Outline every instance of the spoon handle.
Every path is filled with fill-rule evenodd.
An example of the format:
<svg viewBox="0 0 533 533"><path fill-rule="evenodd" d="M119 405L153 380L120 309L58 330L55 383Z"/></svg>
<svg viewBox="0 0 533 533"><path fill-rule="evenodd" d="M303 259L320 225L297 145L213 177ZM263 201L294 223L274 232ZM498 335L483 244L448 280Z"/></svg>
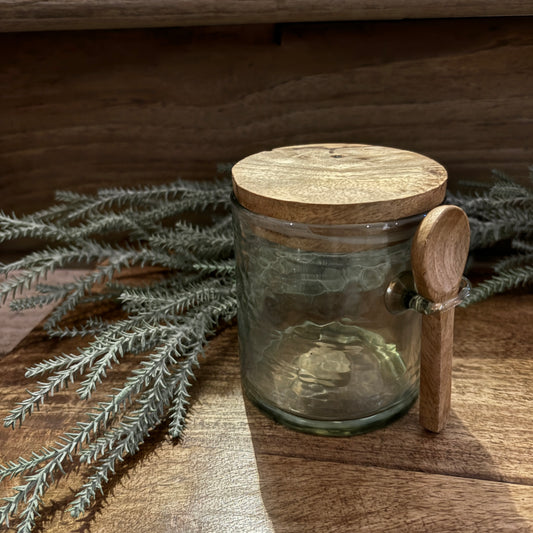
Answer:
<svg viewBox="0 0 533 533"><path fill-rule="evenodd" d="M440 432L445 426L449 415L451 399L454 317L454 308L445 311L423 316L422 321L421 356L420 389L420 406L419 419L422 426L433 432Z"/></svg>

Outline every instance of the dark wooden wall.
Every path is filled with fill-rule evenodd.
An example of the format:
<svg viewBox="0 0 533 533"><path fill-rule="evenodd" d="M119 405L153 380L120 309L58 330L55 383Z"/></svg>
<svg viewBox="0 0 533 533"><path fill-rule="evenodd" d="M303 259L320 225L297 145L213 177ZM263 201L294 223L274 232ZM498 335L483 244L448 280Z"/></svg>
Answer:
<svg viewBox="0 0 533 533"><path fill-rule="evenodd" d="M215 175L218 163L235 161L248 154L280 145L313 142L360 142L393 146L418 151L437 159L447 167L452 181L485 178L496 167L523 179L533 158L533 17L278 24L0 34L0 209L28 212L52 203L55 188L90 191L102 186L157 183L179 178L208 178Z"/></svg>
<svg viewBox="0 0 533 533"><path fill-rule="evenodd" d="M438 0L258 0L86 0L76 2L72 0L0 0L0 31L23 31L105 29L218 25L237 24L343 21L350 20L387 20L516 16L533 16L533 0L455 0L449 3Z"/></svg>

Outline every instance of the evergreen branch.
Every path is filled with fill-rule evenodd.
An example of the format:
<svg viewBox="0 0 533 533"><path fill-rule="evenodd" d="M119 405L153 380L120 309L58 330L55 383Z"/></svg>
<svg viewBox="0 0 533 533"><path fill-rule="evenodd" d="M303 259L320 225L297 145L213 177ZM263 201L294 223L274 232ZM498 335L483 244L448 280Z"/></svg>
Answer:
<svg viewBox="0 0 533 533"><path fill-rule="evenodd" d="M45 209L38 211L27 216L26 218L45 223L50 223L56 222L60 228L59 224L64 215L72 209L72 206L64 203L60 203L48 207Z"/></svg>
<svg viewBox="0 0 533 533"><path fill-rule="evenodd" d="M102 492L103 483L108 481L109 473L115 473L115 463L126 455L134 455L153 427L160 423L165 410L173 395L176 401L170 412L172 418L171 429L171 436L176 437L181 433L185 416L188 394L193 367L198 366L198 356L207 340L207 335L212 333L212 327L222 315L230 315L236 311L236 300L232 312L226 308L214 307L221 316L212 316L203 325L208 329L199 331L198 326L192 329L199 338L188 347L188 353L180 354L184 359L173 374L158 376L154 383L137 402L141 407L122 419L118 427L114 428L89 446L80 456L81 461L89 463L95 461L99 456L103 457L74 500L71 504L71 515L77 517L86 510L98 491ZM206 317L205 313L195 317L201 316Z"/></svg>
<svg viewBox="0 0 533 533"><path fill-rule="evenodd" d="M216 261L212 260L204 260L196 262L192 266L194 270L204 275L229 276L233 275L235 271L235 264L233 259L224 259Z"/></svg>
<svg viewBox="0 0 533 533"><path fill-rule="evenodd" d="M80 461L90 463L94 461L100 456L104 456L95 467L94 472L88 479L71 504L70 512L72 516L77 517L85 512L98 491L102 492L103 483L107 483L110 472L114 474L116 461L122 461L125 455L134 455L138 451L145 438L150 434L151 429L160 423L176 387L180 385L185 376L183 370L198 365L197 355L206 339L201 339L192 347L191 352L179 366L180 371L172 375L161 374L157 377L152 385L137 402L141 407L122 419L118 426L107 432L80 454ZM165 348L171 350L175 347L171 344Z"/></svg>
<svg viewBox="0 0 533 533"><path fill-rule="evenodd" d="M6 274L18 270L37 270L42 276L42 271L46 272L72 263L85 262L87 263L100 262L115 254L117 250L113 246L99 243L89 240L80 242L76 245L54 248L47 248L44 250L31 253L23 258L8 265L3 265L0 269L0 274Z"/></svg>
<svg viewBox="0 0 533 533"><path fill-rule="evenodd" d="M55 270L80 261L84 261L88 263L101 262L113 255L116 251L113 247L89 241L83 241L76 246L72 245L53 249L51 248L32 253L25 257L8 265L1 265L0 274L6 275L15 271L22 271L0 284L0 299L4 302L10 294L15 297L17 292L32 287L40 278L45 278L47 274Z"/></svg>
<svg viewBox="0 0 533 533"><path fill-rule="evenodd" d="M69 295L76 287L74 283L65 283L58 285L48 285L38 284L35 288L40 294L28 297L12 299L10 302L10 308L14 311L23 311L31 308L40 307L62 299Z"/></svg>
<svg viewBox="0 0 533 533"><path fill-rule="evenodd" d="M122 331L113 325L111 328L115 330L113 335L105 335L103 342L108 347L106 352L97 360L78 390L77 392L81 399L87 399L91 397L92 392L105 376L106 368L119 363L119 357L122 358L125 352L134 353L141 353L150 350L168 338L172 338L175 333L176 329L173 325L160 325L156 328L152 325L146 323L146 328L140 325L129 331ZM98 338L99 343L103 340Z"/></svg>
<svg viewBox="0 0 533 533"><path fill-rule="evenodd" d="M532 211L533 213L533 196L528 202L524 201L523 205L519 206L518 199L503 205L496 205L485 207L483 214L477 214L476 218L481 221L489 222L493 220L501 220L499 221L509 220L513 222L516 229L523 225L531 227L533 224Z"/></svg>
<svg viewBox="0 0 533 533"><path fill-rule="evenodd" d="M35 288L40 294L55 294L59 293L59 297L63 297L75 288L75 285L71 282L68 282L57 285L51 284L37 284Z"/></svg>
<svg viewBox="0 0 533 533"><path fill-rule="evenodd" d="M23 476L24 481L0 510L0 523L8 525L10 516L18 515L18 531L28 531L34 523L44 494L55 477L62 477L66 464L78 458L95 462L95 469L72 506L75 515L83 511L123 457L136 452L150 431L168 415L172 418L172 433L177 434L183 423L190 384L199 354L218 325L233 319L236 314L235 284L233 278L231 220L229 216L213 218L213 224L193 227L179 221L173 229L165 222L192 210L227 209L230 203L227 185L177 183L169 186L150 187L138 190L106 189L94 195L59 193L56 197L62 204L20 219L4 217L8 239L32 236L66 244L34 253L14 263L0 267L0 272L11 276L0 287L0 296L14 295L35 285L39 294L18 299L10 305L19 310L62 300L44 324L50 336L93 335L94 339L75 353L59 355L40 362L27 370L27 378L47 375L5 418L4 425L14 427L49 397L84 375L77 392L82 399L88 399L112 366L117 365L126 353L144 357L121 388L116 391L109 402L101 403L70 431L64 433L54 445L0 467L0 478ZM62 319L82 303L116 300L129 315L126 319L106 323L101 317L91 317L80 326L63 326ZM133 288L113 280L121 270L137 265L167 269L167 278L139 288ZM95 270L71 282L59 285L44 284L40 281L54 269L78 262L101 263ZM109 244L100 239L118 232L129 233L123 244ZM176 238L188 241L187 246L170 244Z"/></svg>
<svg viewBox="0 0 533 533"><path fill-rule="evenodd" d="M95 196L86 194L79 193L68 191L59 190L55 192L55 200L67 206L67 210L68 209L72 210L72 206L82 205L93 202L96 200Z"/></svg>
<svg viewBox="0 0 533 533"><path fill-rule="evenodd" d="M222 215L218 220L214 220L211 228L207 227L205 231L212 234L227 234L229 231L229 234L233 235L233 217L231 214Z"/></svg>
<svg viewBox="0 0 533 533"><path fill-rule="evenodd" d="M221 198L228 197L228 187L222 185L218 187L210 183L203 184L196 182L177 181L167 185L153 186L136 189L110 188L100 190L96 196L78 195L60 193L57 197L59 201L78 203L79 207L72 210L65 219L69 222L86 219L90 217L96 217L104 211L109 211L115 208L121 208L126 205L133 206L144 206L156 203L160 205L183 204L182 209L193 209L197 204L204 208L213 203L228 203Z"/></svg>
<svg viewBox="0 0 533 533"><path fill-rule="evenodd" d="M75 364L64 369L58 371L48 378L46 382L37 382L37 387L35 391L31 391L27 390L28 397L17 404L4 419L4 426L15 428L17 421L21 425L27 415L31 415L35 407L44 403L46 399L67 386L69 381L74 381L74 377L78 372L82 372L87 363L85 358Z"/></svg>
<svg viewBox="0 0 533 533"><path fill-rule="evenodd" d="M533 220L526 223L518 222L512 219L492 221L494 222L481 221L470 218L471 237L470 246L471 250L488 248L504 240L511 239L516 235L525 232L529 232L533 231Z"/></svg>
<svg viewBox="0 0 533 533"><path fill-rule="evenodd" d="M157 398L143 401L143 408L124 418L119 429L108 432L95 443L90 445L94 451L95 444L101 444L101 454L108 452L105 457L96 468L94 473L89 477L70 505L70 512L73 517L79 517L87 508L96 496L97 491L103 492L103 483L107 483L109 472L115 474L115 462L123 459L124 454L134 454L138 451L144 440L150 433L151 428L159 424L163 413L163 409L166 403L163 394ZM164 394L171 389L172 384L162 380L164 388L161 392ZM157 385L157 382L154 386L154 392Z"/></svg>
<svg viewBox="0 0 533 533"><path fill-rule="evenodd" d="M15 298L18 292L22 293L23 291L31 288L32 284L36 282L42 274L45 276L48 271L41 272L27 271L22 271L12 276L0 284L0 295L1 303L4 304L9 296Z"/></svg>
<svg viewBox="0 0 533 533"><path fill-rule="evenodd" d="M22 298L12 299L9 304L11 310L15 312L20 312L29 309L38 307L42 307L51 303L55 302L61 298L61 296L57 294L48 294L44 295L38 295Z"/></svg>
<svg viewBox="0 0 533 533"><path fill-rule="evenodd" d="M64 434L57 446L52 448L52 453L47 454L45 466L35 469L32 474L26 477L27 484L17 488L16 496L4 499L8 503L0 509L0 523L9 523L9 516L15 514L21 502L27 502L25 509L20 514L21 522L17 531L30 531L38 508L41 503L40 497L49 486L49 480L53 478L54 471L59 470L64 473L63 464L66 460L73 461L73 455L86 441L90 443L91 435L96 435L102 425L107 426L120 410L131 402L131 398L142 391L148 384L171 374L168 366L177 365L180 355L191 358L197 356L199 346L205 341L207 334L211 333L219 318L226 319L235 311L226 305L213 305L212 308L202 309L194 316L193 322L199 320L203 328L200 335L194 325L174 331L163 346L155 350L126 381L125 386L112 397L111 401L99 404L98 412L89 414L89 423L79 423L73 431ZM3 467L2 475L20 475L22 467L26 471L42 462L43 458L39 456L32 461L20 461L9 468ZM113 468L115 459L108 462L98 479L106 479L106 471ZM135 452L139 445L138 440L130 451ZM159 389L152 389L152 395ZM86 500L79 500L78 506ZM194 340L196 336L201 340ZM29 500L28 495L32 493Z"/></svg>
<svg viewBox="0 0 533 533"><path fill-rule="evenodd" d="M172 324L159 327L155 319L151 323L148 317L134 317L105 324L101 319L91 318L88 322L88 327L93 328L99 335L85 348L79 350L77 354L62 355L42 361L27 369L26 374L27 379L47 373L74 368L74 376L83 372L84 367L91 367L96 359L103 355L110 357L118 353L122 356L124 352L133 353L140 353L149 349L154 339L159 335L163 336L173 328Z"/></svg>
<svg viewBox="0 0 533 533"><path fill-rule="evenodd" d="M126 232L130 232L130 237L141 239L148 237L149 233L148 231L157 229L157 225L152 222L147 216L144 224L134 216L128 213L114 213L110 214L103 214L87 223L78 225L71 233L72 240L81 239L85 239L94 235L102 236L111 233ZM150 222L147 226L146 221Z"/></svg>
<svg viewBox="0 0 533 533"><path fill-rule="evenodd" d="M125 386L108 402L100 404L97 412L89 413L89 423L78 423L75 429L70 432L64 434L52 449L52 453L48 454L47 461L42 467L38 467L29 475L25 476L26 484L16 488L16 496L4 499L8 503L0 509L0 523L9 523L9 516L17 513L20 503L27 502L25 509L20 513L21 522L17 531L31 531L38 508L41 502L40 497L47 489L55 471L64 472L63 464L67 461L72 462L74 453L86 442L90 442L92 434L97 434L102 424L106 426L142 387L145 379L143 373L128 378ZM159 367L160 361L153 357L153 367ZM147 363L148 373L153 370ZM21 470L19 465L17 470Z"/></svg>
<svg viewBox="0 0 533 533"><path fill-rule="evenodd" d="M512 181L510 177L500 171L492 171L497 181L480 192L468 195L459 193L455 194L448 194L448 201L462 207L469 217L471 231L470 250L486 249L503 242L510 243L512 251L521 253L509 255L494 266L495 275L474 288L469 298L463 305L467 305L478 302L498 293L530 284L529 272L533 267L533 246L530 239L533 234L533 191ZM533 182L533 170L529 176Z"/></svg>
<svg viewBox="0 0 533 533"><path fill-rule="evenodd" d="M488 196L494 199L509 198L514 198L522 195L531 196L531 192L527 189L521 185L512 181L509 177L507 181L503 180L496 183L490 188L488 192Z"/></svg>
<svg viewBox="0 0 533 533"><path fill-rule="evenodd" d="M80 349L77 354L61 354L50 359L46 359L26 369L25 376L27 378L32 378L55 371L67 369L88 359L86 349Z"/></svg>
<svg viewBox="0 0 533 533"><path fill-rule="evenodd" d="M74 309L88 292L96 283L100 283L111 278L123 265L123 261L118 261L117 263L113 262L110 264L97 267L96 271L88 273L69 285L70 291L67 295L62 303L55 308L46 321L44 326L48 333L55 328L59 322L66 314Z"/></svg>
<svg viewBox="0 0 533 533"><path fill-rule="evenodd" d="M3 242L29 237L60 242L71 241L68 230L49 222L45 222L34 217L17 218L14 214L9 216L0 211L0 243Z"/></svg>
<svg viewBox="0 0 533 533"><path fill-rule="evenodd" d="M218 259L222 257L229 257L233 252L233 235L226 227L224 231L217 229L209 231L184 223L176 224L175 229L161 234L157 234L149 240L153 246L169 251L173 251L185 249L197 258L208 259Z"/></svg>
<svg viewBox="0 0 533 533"><path fill-rule="evenodd" d="M186 257L171 256L142 247L136 249L129 247L113 248L111 253L107 256L108 264L99 267L93 272L79 279L71 285L73 289L59 306L54 310L45 323L45 328L49 331L53 331L56 327L58 323L66 314L74 309L83 300L86 295L95 284L99 284L112 279L112 277L125 268L139 264L142 266L152 266L177 267L183 265L186 261Z"/></svg>
<svg viewBox="0 0 533 533"><path fill-rule="evenodd" d="M211 205L224 204L228 201L224 196L219 197L215 191L198 198L194 196L190 198L186 198L178 203L170 201L164 203L148 204L141 207L130 208L126 210L108 214L103 212L96 218L77 226L68 232L70 240L85 239L94 234L103 235L113 232L128 231L130 239L140 239L149 240L153 232L162 232L161 224L163 220L189 210L204 209Z"/></svg>
<svg viewBox="0 0 533 533"><path fill-rule="evenodd" d="M56 325L55 327L46 329L48 336L52 338L67 338L93 336L100 334L108 329L110 322L104 321L100 316L93 316L95 317L90 317L82 324L69 327Z"/></svg>
<svg viewBox="0 0 533 533"><path fill-rule="evenodd" d="M219 278L205 280L199 283L192 283L176 291L159 291L152 289L148 290L144 289L132 289L124 291L121 295L120 298L126 310L137 315L145 315L154 316L154 313L162 317L166 316L170 313L175 314L179 314L187 309L217 298L221 296L229 295L232 289L224 284Z"/></svg>
<svg viewBox="0 0 533 533"><path fill-rule="evenodd" d="M173 391L173 402L169 414L170 420L169 433L172 438L178 438L183 431L185 419L189 402L190 395L188 391L191 385L191 379L194 378L193 367L198 361L191 358L181 364L178 370L178 379Z"/></svg>
<svg viewBox="0 0 533 533"><path fill-rule="evenodd" d="M228 198L220 195L220 193L214 191L209 193L206 193L201 196L190 194L183 197L180 202L159 203L156 207L142 214L142 220L146 222L153 221L161 221L165 219L169 219L188 212L199 212L204 211L208 208L214 208L218 207L229 208L229 202Z"/></svg>
<svg viewBox="0 0 533 533"><path fill-rule="evenodd" d="M470 305L484 300L493 295L511 290L520 287L524 287L533 283L533 265L527 265L522 267L512 268L500 272L492 278L482 282L477 286L473 288L468 298L462 306Z"/></svg>
<svg viewBox="0 0 533 533"><path fill-rule="evenodd" d="M139 328L129 331L123 331L123 322L110 326L111 332L105 332L102 336L98 337L85 348L80 350L78 354L64 355L39 363L27 371L27 377L38 375L52 371L52 375L48 377L46 382L37 382L38 386L35 391L28 391L28 397L22 401L4 419L4 427L15 426L16 422L22 423L27 414L31 415L35 406L43 403L47 398L65 387L70 382L74 382L77 376L84 373L85 369L92 367L97 360L103 358L103 363L96 368L81 385L78 393L83 400L89 398L95 385L105 371L105 367L111 362L118 362L118 357L122 357L125 351L134 351L134 345L137 352L146 350L152 347L155 338L162 338L172 326L161 327L146 330Z"/></svg>
<svg viewBox="0 0 533 533"><path fill-rule="evenodd" d="M169 184L146 186L138 188L127 188L117 187L100 189L98 193L98 198L113 203L119 207L125 204L136 204L147 201L158 202L168 202L173 200L182 199L184 195L195 195L201 197L206 194L215 194L223 196L228 196L228 185L209 181L203 182L177 180Z"/></svg>
<svg viewBox="0 0 533 533"><path fill-rule="evenodd" d="M33 452L30 461L21 457L18 458L17 462L11 461L5 466L0 464L0 482L7 478L12 478L33 470L40 464L52 458L55 452L43 447L39 452Z"/></svg>
<svg viewBox="0 0 533 533"><path fill-rule="evenodd" d="M512 242L512 246L516 251L521 252L528 254L532 254L533 252L533 242L527 242L524 240L520 238L515 238Z"/></svg>
<svg viewBox="0 0 533 533"><path fill-rule="evenodd" d="M487 195L482 196L477 196L469 198L465 198L457 203L461 203L461 207L472 216L485 220L491 220L495 217L502 218L515 215L527 215L528 212L533 209L533 195L528 196L524 195L519 196L515 195L510 197L500 198L495 199ZM450 202L454 196L450 194ZM459 198L457 195L455 198Z"/></svg>
<svg viewBox="0 0 533 533"><path fill-rule="evenodd" d="M533 251L528 254L520 254L512 255L501 260L493 266L496 273L500 273L520 267L524 266L533 265Z"/></svg>

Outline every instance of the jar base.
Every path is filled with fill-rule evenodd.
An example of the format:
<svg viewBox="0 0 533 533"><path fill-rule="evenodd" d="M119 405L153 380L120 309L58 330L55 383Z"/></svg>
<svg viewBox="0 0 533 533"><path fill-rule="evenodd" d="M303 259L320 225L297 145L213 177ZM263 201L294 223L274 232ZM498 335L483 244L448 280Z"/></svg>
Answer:
<svg viewBox="0 0 533 533"><path fill-rule="evenodd" d="M412 406L418 397L418 389L400 401L386 409L369 416L356 419L344 420L320 420L304 418L282 410L265 402L246 387L242 387L249 400L264 413L277 422L291 429L310 434L323 436L342 437L352 436L369 432L383 427L404 415Z"/></svg>

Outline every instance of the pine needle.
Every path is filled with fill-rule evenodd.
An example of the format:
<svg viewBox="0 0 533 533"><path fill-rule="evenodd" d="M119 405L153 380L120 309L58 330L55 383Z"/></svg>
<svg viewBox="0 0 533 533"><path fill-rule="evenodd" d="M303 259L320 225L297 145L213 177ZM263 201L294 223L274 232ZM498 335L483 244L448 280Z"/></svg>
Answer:
<svg viewBox="0 0 533 533"><path fill-rule="evenodd" d="M463 208L468 216L471 230L471 250L474 254L478 250L495 250L499 246L509 250L509 254L494 265L494 275L473 289L471 295L463 305L469 305L486 299L494 295L519 287L527 287L533 284L532 273L533 267L533 189L516 183L507 175L498 171L493 171L495 182L491 185L469 193L448 194L447 201ZM533 184L533 169L530 168L530 180Z"/></svg>
<svg viewBox="0 0 533 533"><path fill-rule="evenodd" d="M53 481L63 477L68 463L79 461L93 464L92 471L71 504L71 514L78 516L85 511L116 469L116 463L137 452L152 429L169 416L171 436L178 437L183 430L191 383L199 356L217 329L234 320L236 313L232 228L228 214L230 188L228 182L204 183L178 181L172 184L134 189L110 188L91 195L62 192L57 194L58 205L25 217L0 213L0 242L26 237L37 238L52 244L0 269L0 273L11 276L0 284L0 300L11 297L10 308L20 311L59 301L44 327L51 337L91 336L89 343L75 353L61 354L38 363L27 370L25 377L41 379L18 405L5 417L4 426L18 426L50 397L77 381L80 400L89 401L96 389L105 385L108 372L128 354L138 356L138 365L108 401L89 409L85 420L62 434L54 445L0 466L0 479L21 477L22 481L0 508L0 525L8 526L14 518L19 533L32 531L42 505L42 499ZM112 301L127 317L109 323L97 315L79 324L64 324L72 311L84 303ZM136 287L115 281L119 272L135 266L163 268L167 274L163 280ZM54 285L43 283L48 273L81 262L98 267L69 283ZM193 226L186 222L187 212L204 211L208 220L204 225ZM37 295L23 296L24 291L35 288ZM118 243L112 240L118 233L126 236ZM221 219L220 209L227 213Z"/></svg>

